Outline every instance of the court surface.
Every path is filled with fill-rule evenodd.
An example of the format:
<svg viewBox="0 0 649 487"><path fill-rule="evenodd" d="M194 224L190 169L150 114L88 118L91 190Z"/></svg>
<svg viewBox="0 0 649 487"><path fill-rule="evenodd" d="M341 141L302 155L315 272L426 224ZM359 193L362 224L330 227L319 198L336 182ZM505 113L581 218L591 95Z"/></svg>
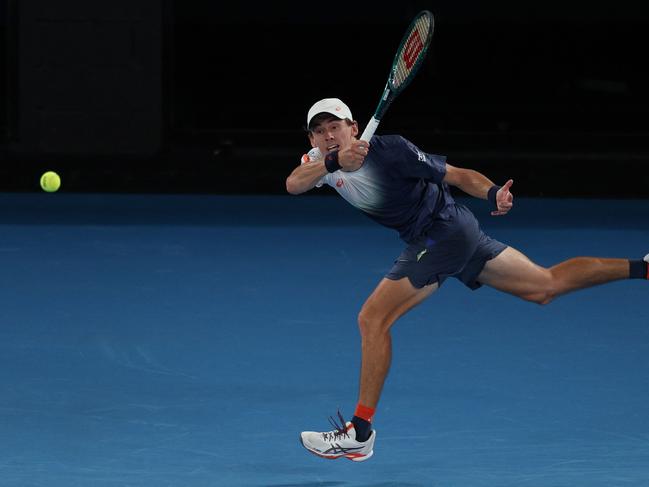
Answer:
<svg viewBox="0 0 649 487"><path fill-rule="evenodd" d="M0 486L5 487L210 487L214 486L327 487L647 487L649 476L649 282L617 282L566 296L544 308L486 288L473 292L453 280L394 326L394 362L375 421L378 434L374 458L364 464L319 459L303 450L297 438L302 429L329 429L327 418L339 408L349 418L355 406L359 358L356 311L402 249L396 233L375 224L337 197L63 194L0 194L0 288ZM577 255L642 258L649 250L649 201L518 199L512 215L490 218L486 202L469 202L488 234L519 249L544 266Z"/></svg>

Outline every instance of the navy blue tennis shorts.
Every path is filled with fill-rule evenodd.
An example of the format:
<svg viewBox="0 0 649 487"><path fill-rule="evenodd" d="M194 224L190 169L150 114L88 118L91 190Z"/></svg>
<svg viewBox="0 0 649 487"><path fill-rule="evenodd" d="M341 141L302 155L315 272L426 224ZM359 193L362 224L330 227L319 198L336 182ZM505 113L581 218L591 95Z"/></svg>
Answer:
<svg viewBox="0 0 649 487"><path fill-rule="evenodd" d="M476 280L486 262L500 254L508 246L487 236L480 228L478 221L469 209L462 205L457 204L448 209L452 215L447 219L438 219L425 234L409 244L397 259L389 273L385 277L394 281L407 276L416 289L436 282L441 286L446 278L453 277L458 279L471 289L477 289L482 285Z"/></svg>

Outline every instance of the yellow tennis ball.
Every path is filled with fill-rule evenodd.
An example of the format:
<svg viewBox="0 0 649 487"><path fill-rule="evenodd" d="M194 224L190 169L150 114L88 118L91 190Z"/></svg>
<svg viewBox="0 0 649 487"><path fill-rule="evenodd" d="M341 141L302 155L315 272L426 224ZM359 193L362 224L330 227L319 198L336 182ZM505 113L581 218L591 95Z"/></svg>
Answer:
<svg viewBox="0 0 649 487"><path fill-rule="evenodd" d="M60 188L61 182L60 176L56 172L52 171L48 171L43 174L40 179L40 184L42 189L47 192L56 192Z"/></svg>

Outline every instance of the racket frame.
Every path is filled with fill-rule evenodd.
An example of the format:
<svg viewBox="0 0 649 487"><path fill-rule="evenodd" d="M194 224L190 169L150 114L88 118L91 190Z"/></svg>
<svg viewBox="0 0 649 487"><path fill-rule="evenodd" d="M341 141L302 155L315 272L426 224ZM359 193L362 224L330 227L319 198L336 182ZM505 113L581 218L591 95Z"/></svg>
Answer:
<svg viewBox="0 0 649 487"><path fill-rule="evenodd" d="M410 23L395 55L388 79L379 102L372 117L366 126L359 140L369 141L374 134L387 110L396 97L407 87L415 76L426 56L434 31L434 16L429 10L422 10ZM404 80L399 86L395 86L394 81L396 70L403 53L404 47L410 38L414 30L417 23L422 16L427 16L429 19L430 26L425 39L422 40L423 45L421 51L417 54L417 58L410 71Z"/></svg>

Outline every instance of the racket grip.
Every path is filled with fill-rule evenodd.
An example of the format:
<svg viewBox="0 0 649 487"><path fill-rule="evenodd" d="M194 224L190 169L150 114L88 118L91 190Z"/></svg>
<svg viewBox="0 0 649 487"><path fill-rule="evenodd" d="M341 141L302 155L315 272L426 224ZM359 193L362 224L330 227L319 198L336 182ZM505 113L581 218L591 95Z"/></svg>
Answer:
<svg viewBox="0 0 649 487"><path fill-rule="evenodd" d="M303 155L301 159L301 164L314 161L318 159L322 158L322 154L318 148L311 148L308 153Z"/></svg>
<svg viewBox="0 0 649 487"><path fill-rule="evenodd" d="M380 121L373 116L368 123L363 133L359 139L367 142L371 139L375 132L378 126Z"/></svg>

